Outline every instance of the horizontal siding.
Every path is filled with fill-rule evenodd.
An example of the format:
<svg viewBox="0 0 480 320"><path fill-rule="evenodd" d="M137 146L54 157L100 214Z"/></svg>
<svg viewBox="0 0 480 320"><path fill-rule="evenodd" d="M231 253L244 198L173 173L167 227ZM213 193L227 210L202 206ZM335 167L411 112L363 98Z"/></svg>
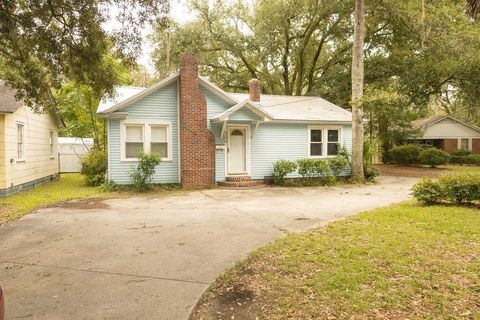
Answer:
<svg viewBox="0 0 480 320"><path fill-rule="evenodd" d="M229 120L236 121L257 121L262 119L256 114L250 110L249 110L245 108L240 108L242 109L238 110L229 116Z"/></svg>
<svg viewBox="0 0 480 320"><path fill-rule="evenodd" d="M58 154L57 142L54 146L53 158L50 152L50 130L55 131L55 142L57 135L57 125L54 118L49 113L35 113L28 106L23 106L14 113L10 114L2 115L2 122L0 130L0 188L5 188L12 185L16 186L46 177L58 173ZM17 159L17 121L24 124L25 145L24 148L24 161L11 163L10 159Z"/></svg>
<svg viewBox="0 0 480 320"><path fill-rule="evenodd" d="M128 113L128 120L149 120L170 121L172 124L172 161L162 161L155 169L155 173L152 179L153 183L179 183L179 155L178 122L177 84L176 82L148 96L123 110ZM133 169L137 166L137 162L127 161L121 161L120 140L120 121L116 120L109 120L108 130L109 142L109 179L118 184L131 184L131 179L130 175Z"/></svg>
<svg viewBox="0 0 480 320"><path fill-rule="evenodd" d="M223 149L217 149L216 152L216 172L215 170L216 176L216 181L225 181L225 150Z"/></svg>
<svg viewBox="0 0 480 320"><path fill-rule="evenodd" d="M200 90L204 95L206 99L207 105L207 117L208 119L207 126L214 134L216 141L216 145L223 145L225 142L221 135L221 128L222 128L221 124L212 124L209 120L220 114L232 106L230 105L220 98L204 87L200 85Z"/></svg>

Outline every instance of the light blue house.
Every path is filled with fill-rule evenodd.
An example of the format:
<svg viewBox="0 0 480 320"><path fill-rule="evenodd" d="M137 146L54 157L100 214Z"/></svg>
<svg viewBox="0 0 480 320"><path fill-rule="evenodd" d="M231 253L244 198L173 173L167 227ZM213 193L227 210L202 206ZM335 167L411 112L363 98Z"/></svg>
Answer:
<svg viewBox="0 0 480 320"><path fill-rule="evenodd" d="M351 152L351 113L319 97L307 96L286 96L261 94L259 81L254 79L249 82L249 93L228 93L199 75L195 56L187 54L182 59L179 72L147 88L118 87L115 99L101 101L97 113L108 120L108 179L118 184L127 184L131 183L130 172L137 162L137 155L139 150L161 152L163 157L152 181L156 183L181 183L185 188L206 187L216 182L262 180L272 176L273 164L280 159L293 160L304 158L326 158L335 156L341 145Z"/></svg>

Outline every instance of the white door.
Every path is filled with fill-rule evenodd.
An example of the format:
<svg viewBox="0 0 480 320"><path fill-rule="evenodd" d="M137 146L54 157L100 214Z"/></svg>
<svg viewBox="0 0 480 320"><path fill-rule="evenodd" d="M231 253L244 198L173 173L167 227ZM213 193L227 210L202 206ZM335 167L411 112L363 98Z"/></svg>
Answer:
<svg viewBox="0 0 480 320"><path fill-rule="evenodd" d="M228 170L228 174L242 174L247 173L246 160L246 136L247 136L245 128L229 128L228 133L228 156L227 160Z"/></svg>

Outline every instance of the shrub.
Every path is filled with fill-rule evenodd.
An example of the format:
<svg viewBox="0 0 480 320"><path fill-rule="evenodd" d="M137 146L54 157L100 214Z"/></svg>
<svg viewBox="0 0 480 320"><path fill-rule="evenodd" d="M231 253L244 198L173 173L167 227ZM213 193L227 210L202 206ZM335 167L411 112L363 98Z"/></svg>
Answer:
<svg viewBox="0 0 480 320"><path fill-rule="evenodd" d="M448 163L450 158L449 154L441 150L434 148L429 148L420 152L419 157L419 159L422 164L429 165L432 167L435 167L440 165L444 165Z"/></svg>
<svg viewBox="0 0 480 320"><path fill-rule="evenodd" d="M302 179L305 184L308 184L312 182L312 180L315 176L316 168L315 159L311 159L305 158L306 159L301 159L297 160L298 173L302 176Z"/></svg>
<svg viewBox="0 0 480 320"><path fill-rule="evenodd" d="M81 165L81 174L85 176L85 181L87 185L92 186L99 186L104 183L108 165L107 162L107 156L103 150L96 149L92 149L82 158Z"/></svg>
<svg viewBox="0 0 480 320"><path fill-rule="evenodd" d="M349 162L348 161L345 157L341 156L337 156L337 157L329 159L329 163L330 169L331 171L334 176L338 176L349 166Z"/></svg>
<svg viewBox="0 0 480 320"><path fill-rule="evenodd" d="M294 172L297 168L297 163L294 161L282 160L280 160L274 163L273 176L273 177L275 184L285 184L286 180L285 180L287 175Z"/></svg>
<svg viewBox="0 0 480 320"><path fill-rule="evenodd" d="M391 149L389 153L390 157L389 157L394 163L402 165L414 165L419 163L419 156L422 149L420 146L413 144L405 145L395 147Z"/></svg>
<svg viewBox="0 0 480 320"><path fill-rule="evenodd" d="M379 174L379 170L372 165L364 165L364 177L366 181L374 181L375 179Z"/></svg>
<svg viewBox="0 0 480 320"><path fill-rule="evenodd" d="M431 205L437 203L444 198L445 198L445 194L444 189L440 184L440 183L429 178L424 178L412 187L412 194L418 201L427 205Z"/></svg>
<svg viewBox="0 0 480 320"><path fill-rule="evenodd" d="M476 154L471 154L464 157L465 164L478 165L480 165L480 155Z"/></svg>
<svg viewBox="0 0 480 320"><path fill-rule="evenodd" d="M473 154L468 150L463 149L460 149L456 150L450 153L451 156L467 156Z"/></svg>
<svg viewBox="0 0 480 320"><path fill-rule="evenodd" d="M142 192L146 191L150 189L150 185L151 179L155 171L155 167L160 164L161 158L160 154L156 153L146 153L142 151L138 154L139 160L137 167L131 172L131 176L133 183L134 187L137 191Z"/></svg>
<svg viewBox="0 0 480 320"><path fill-rule="evenodd" d="M457 173L453 174L449 174L442 176L438 180L438 182L443 189L447 200L448 200L457 204L461 204L467 202L471 202L476 200L480 200L480 175L473 173Z"/></svg>

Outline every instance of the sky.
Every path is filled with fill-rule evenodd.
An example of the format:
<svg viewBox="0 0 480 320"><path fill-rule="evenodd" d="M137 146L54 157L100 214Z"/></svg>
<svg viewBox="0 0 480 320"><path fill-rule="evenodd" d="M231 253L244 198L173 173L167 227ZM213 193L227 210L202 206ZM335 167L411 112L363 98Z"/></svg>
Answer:
<svg viewBox="0 0 480 320"><path fill-rule="evenodd" d="M194 16L188 8L187 1L189 0L171 0L171 9L170 14L177 22L182 23L188 22L194 18ZM154 49L151 43L147 39L148 33L152 31L147 29L143 35L144 41L142 47L142 53L138 60L139 63L145 66L150 73L154 73L154 67L150 57L150 55Z"/></svg>

